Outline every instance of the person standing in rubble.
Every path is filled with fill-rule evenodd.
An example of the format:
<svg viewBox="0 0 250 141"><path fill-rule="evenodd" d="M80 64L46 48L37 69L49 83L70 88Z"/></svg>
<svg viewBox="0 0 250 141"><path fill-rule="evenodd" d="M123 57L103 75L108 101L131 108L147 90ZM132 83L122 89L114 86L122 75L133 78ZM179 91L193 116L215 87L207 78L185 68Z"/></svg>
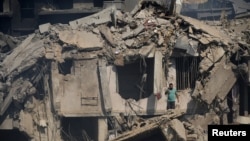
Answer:
<svg viewBox="0 0 250 141"><path fill-rule="evenodd" d="M179 98L177 94L177 90L174 88L173 87L173 83L170 83L168 88L165 92L165 94L167 97L167 110L170 109L175 109L176 100L177 98L177 102L179 102Z"/></svg>

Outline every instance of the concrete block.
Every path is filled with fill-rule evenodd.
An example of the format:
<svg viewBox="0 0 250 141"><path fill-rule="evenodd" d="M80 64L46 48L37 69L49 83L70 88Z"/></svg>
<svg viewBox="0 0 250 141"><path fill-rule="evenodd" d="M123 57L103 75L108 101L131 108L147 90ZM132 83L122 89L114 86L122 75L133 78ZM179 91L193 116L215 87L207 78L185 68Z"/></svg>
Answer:
<svg viewBox="0 0 250 141"><path fill-rule="evenodd" d="M235 83L237 79L237 78L232 69L232 65L231 67L228 63L227 66L224 61L226 60L222 59L222 60L223 61L216 65L210 73L209 79L207 83L205 84L204 89L204 93L205 94L201 95L201 99L202 99L209 104L211 104L215 97L217 96L221 99L224 99Z"/></svg>
<svg viewBox="0 0 250 141"><path fill-rule="evenodd" d="M145 29L144 25L141 25L139 26L134 30L130 32L126 32L122 34L122 39L125 39L130 38L136 36L140 33Z"/></svg>
<svg viewBox="0 0 250 141"><path fill-rule="evenodd" d="M170 126L175 132L177 134L178 140L182 141L186 141L187 139L186 138L186 134L184 126L179 120L175 119L174 118L171 122L170 120Z"/></svg>
<svg viewBox="0 0 250 141"><path fill-rule="evenodd" d="M0 129L3 130L12 130L13 128L13 119L11 118L5 118L4 120L0 125Z"/></svg>
<svg viewBox="0 0 250 141"><path fill-rule="evenodd" d="M85 49L101 49L103 47L103 43L99 37L95 34L91 32L83 31L74 31L64 30L59 32L59 39L62 41L71 45L74 45L80 48Z"/></svg>
<svg viewBox="0 0 250 141"><path fill-rule="evenodd" d="M131 47L133 45L134 41L134 39L129 39L125 41L125 44L129 47Z"/></svg>
<svg viewBox="0 0 250 141"><path fill-rule="evenodd" d="M43 33L48 32L51 25L50 23L46 23L46 24L39 25L39 29L40 33Z"/></svg>
<svg viewBox="0 0 250 141"><path fill-rule="evenodd" d="M19 130L21 131L25 131L25 133L26 133L30 136L32 137L33 133L34 134L33 119L31 115L31 114L28 113L23 111L23 109L20 113L20 118L19 116L20 121L20 125Z"/></svg>

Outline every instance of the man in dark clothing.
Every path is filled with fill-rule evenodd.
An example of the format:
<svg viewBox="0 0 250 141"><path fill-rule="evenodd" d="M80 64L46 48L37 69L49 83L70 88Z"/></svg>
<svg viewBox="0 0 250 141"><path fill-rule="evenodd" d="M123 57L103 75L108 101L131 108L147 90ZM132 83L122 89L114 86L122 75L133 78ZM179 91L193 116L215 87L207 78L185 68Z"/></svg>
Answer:
<svg viewBox="0 0 250 141"><path fill-rule="evenodd" d="M177 91L174 87L173 89L173 84L171 83L170 82L169 87L165 92L165 95L167 95L167 109L175 109L175 103L177 97L177 101L179 101L177 93Z"/></svg>

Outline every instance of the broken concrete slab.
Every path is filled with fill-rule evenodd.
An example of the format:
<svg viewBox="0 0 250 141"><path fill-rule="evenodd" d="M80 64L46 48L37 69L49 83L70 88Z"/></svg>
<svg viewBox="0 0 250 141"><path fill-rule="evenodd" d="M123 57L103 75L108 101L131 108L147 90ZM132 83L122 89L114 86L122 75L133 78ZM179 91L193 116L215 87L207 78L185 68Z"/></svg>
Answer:
<svg viewBox="0 0 250 141"><path fill-rule="evenodd" d="M19 73L18 74L31 67L37 62L37 60L45 55L45 51L43 41L41 40L36 41L32 42L30 41L33 39L34 35L30 35L27 39L23 41L23 42L19 47L15 48L13 52L5 58L1 65L4 69L5 67L5 72L4 76L7 76L15 70ZM31 54L33 55L30 55Z"/></svg>
<svg viewBox="0 0 250 141"><path fill-rule="evenodd" d="M136 28L136 29L129 32L128 31L122 34L122 39L132 38L133 37L137 35L142 32L145 28L144 25L141 25Z"/></svg>
<svg viewBox="0 0 250 141"><path fill-rule="evenodd" d="M229 45L227 44L231 41L229 36L222 32L221 32L213 27L210 26L205 24L198 20L193 18L180 15L181 18L185 21L194 26L192 27L195 28L197 30L201 30L215 37L219 38L222 42L223 43L226 45Z"/></svg>
<svg viewBox="0 0 250 141"><path fill-rule="evenodd" d="M132 130L125 132L124 133L119 135L114 139L110 140L112 141L116 141L136 139L134 138L139 137L149 133L152 131L159 129L161 125L166 123L170 121L172 119L180 116L184 114L184 113L185 112L176 110L176 111L171 112L167 113L164 115L157 117L150 118L144 121L141 121L140 126Z"/></svg>
<svg viewBox="0 0 250 141"><path fill-rule="evenodd" d="M204 93L205 94L201 95L202 100L204 100L207 104L211 104L215 97L219 97L222 101L224 99L235 83L237 79L237 77L233 70L233 64L225 64L224 60L217 64L216 65L212 70L210 74L208 82L205 84L204 89Z"/></svg>
<svg viewBox="0 0 250 141"><path fill-rule="evenodd" d="M205 56L204 57L202 61L200 62L199 67L199 71L202 73L206 71L210 68L216 63L223 57L225 52L223 48L221 47L208 47L205 52L204 51L201 55Z"/></svg>
<svg viewBox="0 0 250 141"><path fill-rule="evenodd" d="M182 36L178 38L174 47L180 49L185 50L187 54L194 56L198 56L198 51L197 53L198 45L198 41L197 41L190 39L186 36Z"/></svg>
<svg viewBox="0 0 250 141"><path fill-rule="evenodd" d="M129 39L125 41L126 46L131 47L134 43L135 42L134 39Z"/></svg>
<svg viewBox="0 0 250 141"><path fill-rule="evenodd" d="M171 24L170 21L162 18L156 18L157 23L160 25L170 25Z"/></svg>
<svg viewBox="0 0 250 141"><path fill-rule="evenodd" d="M214 63L218 62L223 56L225 53L224 49L221 47L209 47L211 48L207 48L209 49L209 53L207 53L207 57Z"/></svg>
<svg viewBox="0 0 250 141"><path fill-rule="evenodd" d="M112 47L117 47L118 43L117 45L117 41L116 43L114 39L113 37L114 37L112 33L111 33L109 28L106 26L103 25L99 27L99 30L104 37Z"/></svg>
<svg viewBox="0 0 250 141"><path fill-rule="evenodd" d="M103 43L99 37L95 34L91 32L84 31L72 30L74 31L64 30L59 32L59 39L64 42L69 44L72 45L79 47L81 49L89 49L98 50L102 48L103 48Z"/></svg>
<svg viewBox="0 0 250 141"><path fill-rule="evenodd" d="M51 24L49 23L44 23L46 24L39 25L39 30L41 34L48 32L51 26Z"/></svg>
<svg viewBox="0 0 250 141"><path fill-rule="evenodd" d="M25 133L26 133L30 136L28 137L32 137L34 134L33 119L30 113L25 112L22 110L21 110L19 119L20 121L19 126L20 124L19 130L21 131L25 131Z"/></svg>
<svg viewBox="0 0 250 141"><path fill-rule="evenodd" d="M174 130L177 135L178 139L176 140L184 141L188 140L186 138L186 133L185 129L183 125L179 120L175 119L174 119L172 120L171 120L169 124L172 129Z"/></svg>
<svg viewBox="0 0 250 141"><path fill-rule="evenodd" d="M208 45L210 43L208 39L207 41L207 38L202 37L199 39L200 43L202 43L204 45Z"/></svg>
<svg viewBox="0 0 250 141"><path fill-rule="evenodd" d="M76 29L80 26L85 26L94 24L97 25L113 21L111 19L111 15L112 11L116 10L116 9L115 5L112 6L108 7L105 9L101 11L90 16L85 17L72 21L69 22L69 26L70 25L72 29Z"/></svg>

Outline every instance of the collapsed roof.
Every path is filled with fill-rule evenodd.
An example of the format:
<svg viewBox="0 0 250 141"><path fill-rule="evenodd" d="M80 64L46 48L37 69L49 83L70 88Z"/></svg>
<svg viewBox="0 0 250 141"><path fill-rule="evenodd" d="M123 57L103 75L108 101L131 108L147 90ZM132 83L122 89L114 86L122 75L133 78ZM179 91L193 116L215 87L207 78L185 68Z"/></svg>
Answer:
<svg viewBox="0 0 250 141"><path fill-rule="evenodd" d="M237 80L240 75L247 76L248 71L247 64L243 63L238 63L243 57L248 57L250 52L249 47L250 42L249 40L250 30L247 26L240 32L235 32L236 28L246 23L249 25L249 19L244 19L237 21L232 21L222 22L215 26L211 26L205 23L192 18L179 15L175 16L167 15L166 5L160 5L158 1L140 1L131 12L125 12L118 10L113 6L107 8L93 15L72 21L67 24L56 24L52 25L49 23L40 25L38 30L34 33L29 35L25 39L21 38L16 39L6 35L1 35L1 62L0 66L1 78L0 87L1 85L0 102L1 106L0 113L2 120L14 109L14 113L20 114L23 108L30 109L29 105L30 99L29 97L34 96L37 100L41 100L47 97L44 93L45 90L41 87L43 78L51 69L49 64L53 61L61 63L70 59L76 60L98 58L106 60L108 65L123 66L139 58L146 58L154 55L156 51L160 51L165 59L169 59L177 48L185 55L192 56L198 56L202 59L199 65L199 76L192 94L194 98L203 103L219 114L226 113L225 98ZM40 123L38 119L35 120L38 126L46 126ZM6 38L12 38L11 42Z"/></svg>

